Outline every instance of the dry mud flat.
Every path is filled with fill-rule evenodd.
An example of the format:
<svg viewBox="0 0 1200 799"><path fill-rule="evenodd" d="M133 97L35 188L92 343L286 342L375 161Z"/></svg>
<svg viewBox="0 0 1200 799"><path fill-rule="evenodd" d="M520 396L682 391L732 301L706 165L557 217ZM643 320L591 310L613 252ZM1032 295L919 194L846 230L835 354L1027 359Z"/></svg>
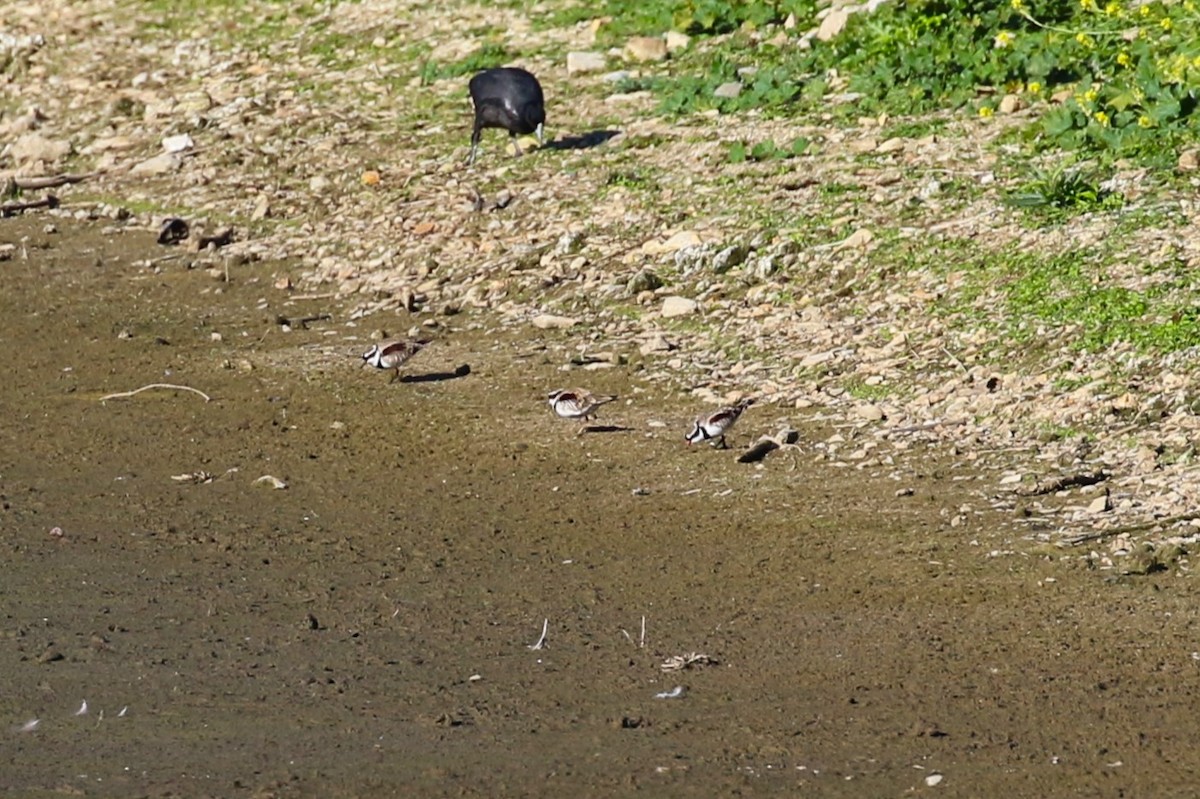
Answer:
<svg viewBox="0 0 1200 799"><path fill-rule="evenodd" d="M338 309L270 294L271 265L246 266L228 284L170 262L157 272L134 263L155 255L150 231L117 234L46 218L4 221L0 398L0 548L5 552L0 611L0 789L8 796L159 796L598 795L707 796L768 793L861 796L1153 796L1192 795L1196 781L1197 614L1187 571L1126 578L1083 569L1083 562L1010 553L1013 534L986 513L952 527L957 508L979 499L952 459L934 451L913 454L910 482L819 465L801 449L753 467L679 441L689 408L637 387L620 368L564 375L540 342L491 331L486 317L463 316L409 372L432 375L469 362L472 374L462 379L397 382L354 365L370 331L348 323ZM539 397L566 377L630 397L605 415L630 430L580 436L550 415ZM736 447L779 424L775 408L754 408L732 439ZM186 384L212 396L154 390L101 403L100 396L155 382ZM712 660L664 673L662 663L693 652ZM284 333L277 317L334 316ZM286 490L254 482L264 474L280 478ZM545 647L532 650L546 620Z"/></svg>

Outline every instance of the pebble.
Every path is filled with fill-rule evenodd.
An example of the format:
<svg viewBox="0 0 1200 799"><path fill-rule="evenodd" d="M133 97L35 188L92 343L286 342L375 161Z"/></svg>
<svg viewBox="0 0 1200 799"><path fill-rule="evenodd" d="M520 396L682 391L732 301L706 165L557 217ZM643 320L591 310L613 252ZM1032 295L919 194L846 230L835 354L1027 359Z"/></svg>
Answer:
<svg viewBox="0 0 1200 799"><path fill-rule="evenodd" d="M606 66L606 58L602 53L592 52L568 52L566 64L568 75L572 75L603 71Z"/></svg>
<svg viewBox="0 0 1200 799"><path fill-rule="evenodd" d="M689 315L694 313L699 309L699 304L695 300L679 296L670 296L664 299L661 310L661 314L663 318L671 318Z"/></svg>
<svg viewBox="0 0 1200 799"><path fill-rule="evenodd" d="M530 320L532 325L540 329L564 329L572 327L579 324L579 320L572 317L561 316L549 314L539 314Z"/></svg>
<svg viewBox="0 0 1200 799"><path fill-rule="evenodd" d="M182 161L178 155L171 153L163 153L136 164L130 170L130 174L147 176L164 174L176 171L182 166Z"/></svg>
<svg viewBox="0 0 1200 799"><path fill-rule="evenodd" d="M8 154L15 164L20 165L41 162L52 164L67 156L71 151L71 145L69 141L50 139L36 133L28 133L18 137L9 147Z"/></svg>
<svg viewBox="0 0 1200 799"><path fill-rule="evenodd" d="M742 88L742 84L738 81L722 83L713 90L713 97L724 99L732 99L736 98L741 94Z"/></svg>
<svg viewBox="0 0 1200 799"><path fill-rule="evenodd" d="M659 37L636 36L631 38L625 43L624 54L628 59L638 62L664 61L668 55L667 41Z"/></svg>

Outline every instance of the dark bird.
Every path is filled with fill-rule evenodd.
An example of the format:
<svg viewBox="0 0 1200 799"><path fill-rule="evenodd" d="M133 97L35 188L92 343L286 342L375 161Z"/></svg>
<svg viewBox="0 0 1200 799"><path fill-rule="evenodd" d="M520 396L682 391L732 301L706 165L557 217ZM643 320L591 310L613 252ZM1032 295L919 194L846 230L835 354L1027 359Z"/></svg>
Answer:
<svg viewBox="0 0 1200 799"><path fill-rule="evenodd" d="M469 82L469 90L475 110L475 116L468 164L473 164L477 154L483 128L502 128L510 132L517 155L522 152L515 139L519 135L536 134L540 144L544 142L543 126L545 119L544 98L541 86L535 76L521 68L504 67L485 70L476 74Z"/></svg>

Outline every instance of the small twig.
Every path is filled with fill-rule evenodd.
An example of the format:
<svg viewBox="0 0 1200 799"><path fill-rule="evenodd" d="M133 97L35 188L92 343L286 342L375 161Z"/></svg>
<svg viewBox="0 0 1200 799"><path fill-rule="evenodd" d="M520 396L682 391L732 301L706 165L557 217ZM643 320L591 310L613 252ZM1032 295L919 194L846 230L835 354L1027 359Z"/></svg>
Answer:
<svg viewBox="0 0 1200 799"><path fill-rule="evenodd" d="M892 434L902 434L927 431L939 427L944 426L949 427L962 425L966 423L965 419L958 420L939 420L905 427L889 428L885 428L875 432L876 437L883 437Z"/></svg>
<svg viewBox="0 0 1200 799"><path fill-rule="evenodd" d="M27 210L32 210L42 208L54 209L58 207L60 203L57 197L53 195L47 195L44 199L35 201L7 203L0 205L0 218L9 218L22 213Z"/></svg>
<svg viewBox="0 0 1200 799"><path fill-rule="evenodd" d="M1183 514L1110 528L1100 532L1072 537L1059 542L1059 546L1075 546L1087 542L1134 532L1139 532L1159 527L1169 527L1182 522L1189 522L1200 518L1200 512L1191 512Z"/></svg>
<svg viewBox="0 0 1200 799"><path fill-rule="evenodd" d="M1025 497L1051 494L1064 490L1079 487L1088 487L1109 479L1109 475L1102 470L1092 472L1070 475L1042 481L1030 488L1017 488L1012 492L1017 495Z"/></svg>
<svg viewBox="0 0 1200 799"><path fill-rule="evenodd" d="M197 389L188 386L165 383L152 383L131 391L113 393L101 397L99 401L103 402L110 399L131 397L146 390L155 389L182 390L191 392L200 396L207 402L211 401L211 397L205 393Z"/></svg>
<svg viewBox="0 0 1200 799"><path fill-rule="evenodd" d="M534 644L529 646L528 648L535 651L543 649L546 640L548 629L548 618L544 620L541 636Z"/></svg>
<svg viewBox="0 0 1200 799"><path fill-rule="evenodd" d="M646 617L643 615L641 619L641 632L639 642L639 648L644 648L645 644L646 634Z"/></svg>
<svg viewBox="0 0 1200 799"><path fill-rule="evenodd" d="M965 373L969 373L969 370L966 366L959 358L947 349L945 346L939 347L943 353L953 360L958 367Z"/></svg>
<svg viewBox="0 0 1200 799"><path fill-rule="evenodd" d="M283 315L278 315L276 319L277 324L293 327L299 326L304 329L308 329L308 324L312 322L332 320L332 314L328 313L315 313L295 320Z"/></svg>
<svg viewBox="0 0 1200 799"><path fill-rule="evenodd" d="M66 174L54 176L19 177L12 178L16 187L23 190L33 190L58 187L64 185L78 183L102 174L100 172L80 175Z"/></svg>

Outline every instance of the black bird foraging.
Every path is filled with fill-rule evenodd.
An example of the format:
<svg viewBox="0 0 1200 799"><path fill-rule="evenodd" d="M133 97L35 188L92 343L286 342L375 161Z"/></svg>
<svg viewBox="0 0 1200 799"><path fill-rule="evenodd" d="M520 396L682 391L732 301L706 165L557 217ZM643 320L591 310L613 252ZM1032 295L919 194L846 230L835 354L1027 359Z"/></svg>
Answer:
<svg viewBox="0 0 1200 799"><path fill-rule="evenodd" d="M502 128L510 132L517 154L522 153L515 137L535 133L540 143L544 142L543 124L545 120L544 97L540 84L534 75L521 68L503 67L484 70L476 74L469 82L469 91L474 105L475 115L468 165L475 162L483 128Z"/></svg>

